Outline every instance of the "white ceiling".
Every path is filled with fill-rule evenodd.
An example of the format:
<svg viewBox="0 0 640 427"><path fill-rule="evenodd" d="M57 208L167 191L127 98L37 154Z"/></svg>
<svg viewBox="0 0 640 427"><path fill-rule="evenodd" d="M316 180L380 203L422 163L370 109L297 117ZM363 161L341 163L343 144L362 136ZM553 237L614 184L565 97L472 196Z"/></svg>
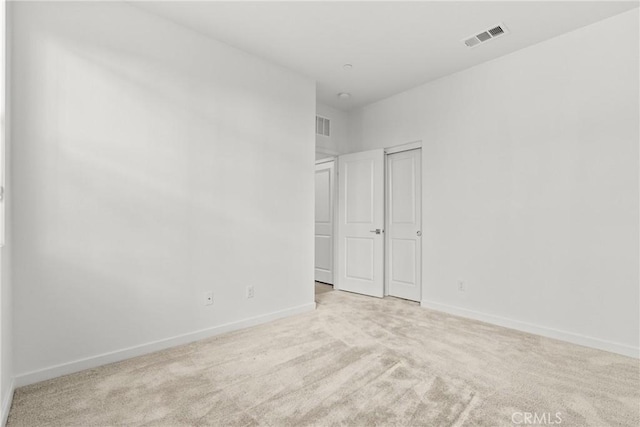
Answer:
<svg viewBox="0 0 640 427"><path fill-rule="evenodd" d="M442 2L192 2L135 2L136 6L317 80L317 100L336 108L347 110L373 102L432 80L498 57L617 14L638 6L638 2L587 1L549 2L536 1L524 2ZM470 50L460 40L499 23L504 23L511 33ZM337 99L338 92L350 92L353 96L348 100ZM342 69L345 63L354 64L350 72Z"/></svg>

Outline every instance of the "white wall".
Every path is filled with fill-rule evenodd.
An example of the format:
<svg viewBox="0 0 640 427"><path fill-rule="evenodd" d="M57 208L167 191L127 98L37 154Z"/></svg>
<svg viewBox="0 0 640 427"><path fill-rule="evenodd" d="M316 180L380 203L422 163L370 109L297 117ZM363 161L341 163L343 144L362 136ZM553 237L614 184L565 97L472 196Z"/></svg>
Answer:
<svg viewBox="0 0 640 427"><path fill-rule="evenodd" d="M257 320L313 309L314 138L315 82L125 4L107 2L19 3L14 7L13 76L14 282L15 371L21 384L178 342L160 343L140 350L132 347L186 334L192 339L231 328L230 323L267 315ZM214 291L214 306L204 307L204 292ZM245 299L247 285L255 286L255 299Z"/></svg>
<svg viewBox="0 0 640 427"><path fill-rule="evenodd" d="M347 148L348 116L346 112L333 108L325 104L317 102L316 107L316 114L331 120L330 136L316 135L316 159L320 159L344 153Z"/></svg>
<svg viewBox="0 0 640 427"><path fill-rule="evenodd" d="M11 258L11 228L10 226L12 217L10 208L11 188L11 184L7 178L10 172L8 161L5 165L7 177L4 182L5 188L5 193L4 202L6 211L5 214L5 224L6 228L5 239L5 244L0 250L0 352L0 420L6 421L10 407L13 391L13 314L12 291ZM10 145L7 143L5 154L11 155Z"/></svg>
<svg viewBox="0 0 640 427"><path fill-rule="evenodd" d="M423 254L423 305L633 355L638 355L639 319L639 202L638 9L634 10L389 98L351 114L353 134L361 138L350 140L350 152L383 147L423 140ZM467 292L457 292L457 281L465 281Z"/></svg>
<svg viewBox="0 0 640 427"><path fill-rule="evenodd" d="M13 357L12 330L12 315L11 256L10 228L11 214L9 202L10 192L10 184L8 178L10 177L9 164L6 160L10 152L9 142L7 137L10 131L8 124L8 116L6 107L9 97L7 92L9 88L5 83L6 75L5 69L6 57L9 53L6 48L6 11L7 3L3 0L0 3L0 27L2 31L0 38L0 48L2 52L2 70L0 71L2 91L3 91L0 104L0 114L2 121L0 136L4 150L1 155L2 162L0 166L2 183L5 189L3 200L0 204L0 216L4 222L4 229L0 228L0 233L4 234L3 238L4 244L0 249L0 426L7 418L13 393L13 372L12 361Z"/></svg>

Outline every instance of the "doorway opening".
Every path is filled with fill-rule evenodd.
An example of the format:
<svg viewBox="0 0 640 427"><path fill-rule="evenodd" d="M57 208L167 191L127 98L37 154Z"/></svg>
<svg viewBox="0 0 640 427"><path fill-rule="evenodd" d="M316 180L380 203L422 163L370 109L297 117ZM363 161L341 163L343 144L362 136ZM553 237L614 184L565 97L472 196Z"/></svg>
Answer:
<svg viewBox="0 0 640 427"><path fill-rule="evenodd" d="M387 149L380 149L343 155L316 163L316 186L315 263L316 291L325 289L329 285L336 289L382 298L387 295L415 301L421 301L422 241L422 214L421 141Z"/></svg>
<svg viewBox="0 0 640 427"><path fill-rule="evenodd" d="M315 172L315 267L314 271L316 294L323 293L333 289L334 283L335 258L336 250L335 228L336 208L336 183L335 158L332 157L316 161Z"/></svg>

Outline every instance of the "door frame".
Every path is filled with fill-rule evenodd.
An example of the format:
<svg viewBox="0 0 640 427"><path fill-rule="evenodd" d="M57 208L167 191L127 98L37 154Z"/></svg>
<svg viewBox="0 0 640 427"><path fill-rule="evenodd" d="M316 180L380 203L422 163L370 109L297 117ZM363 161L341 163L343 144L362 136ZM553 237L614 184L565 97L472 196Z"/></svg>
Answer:
<svg viewBox="0 0 640 427"><path fill-rule="evenodd" d="M388 147L384 149L385 157L385 174L384 197L385 208L384 217L384 230L390 230L389 225L389 193L388 183L389 161L389 155L397 153L419 149L422 149L422 140L411 142L394 146ZM388 250L389 246L389 233L385 233L384 240L384 297L389 296L388 272L390 271L389 266ZM422 298L423 291L422 268L424 254L423 247L423 239L420 239L420 247L421 251L420 264L420 298ZM424 204L424 197L421 197L421 212L423 212ZM422 190L422 169L421 172L420 180L421 184L421 196L423 195ZM422 218L420 218L421 229L423 229Z"/></svg>
<svg viewBox="0 0 640 427"><path fill-rule="evenodd" d="M315 165L333 162L333 171L331 177L333 181L333 192L332 196L333 218L332 228L333 246L333 267L332 265L333 286L334 290L339 289L336 278L337 263L339 259L337 252L338 248L338 241L337 237L338 227L338 202L339 200L338 195L339 187L337 179L338 177L338 157L337 155L331 156L321 159L315 161ZM315 243L314 245L314 254L315 252Z"/></svg>

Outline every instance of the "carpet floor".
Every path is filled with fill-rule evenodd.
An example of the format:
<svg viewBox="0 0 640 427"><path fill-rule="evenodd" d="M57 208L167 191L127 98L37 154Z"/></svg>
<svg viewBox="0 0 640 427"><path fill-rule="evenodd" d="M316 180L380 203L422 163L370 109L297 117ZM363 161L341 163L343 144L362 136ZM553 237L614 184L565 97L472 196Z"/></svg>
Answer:
<svg viewBox="0 0 640 427"><path fill-rule="evenodd" d="M317 310L304 314L17 389L8 421L8 426L208 426L318 426L341 425L366 426L499 426L532 425L558 424L562 426L640 426L640 370L638 360L423 309L418 304L393 298L378 299L332 290L330 286L317 284Z"/></svg>

